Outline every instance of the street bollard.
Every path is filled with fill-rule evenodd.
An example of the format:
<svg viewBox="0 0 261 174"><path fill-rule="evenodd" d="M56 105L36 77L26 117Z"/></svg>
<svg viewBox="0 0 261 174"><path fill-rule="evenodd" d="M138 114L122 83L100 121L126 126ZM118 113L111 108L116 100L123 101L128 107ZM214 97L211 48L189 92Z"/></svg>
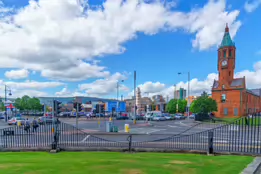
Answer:
<svg viewBox="0 0 261 174"><path fill-rule="evenodd" d="M21 127L21 121L17 121L17 126L20 127Z"/></svg>
<svg viewBox="0 0 261 174"><path fill-rule="evenodd" d="M213 141L214 135L213 131L209 131L208 134L208 155L213 155L214 151L213 146Z"/></svg>
<svg viewBox="0 0 261 174"><path fill-rule="evenodd" d="M133 123L136 124L136 119L134 119Z"/></svg>
<svg viewBox="0 0 261 174"><path fill-rule="evenodd" d="M111 122L112 121L112 117L109 117L109 121Z"/></svg>
<svg viewBox="0 0 261 174"><path fill-rule="evenodd" d="M130 124L125 124L125 132L128 133L130 132L129 125Z"/></svg>

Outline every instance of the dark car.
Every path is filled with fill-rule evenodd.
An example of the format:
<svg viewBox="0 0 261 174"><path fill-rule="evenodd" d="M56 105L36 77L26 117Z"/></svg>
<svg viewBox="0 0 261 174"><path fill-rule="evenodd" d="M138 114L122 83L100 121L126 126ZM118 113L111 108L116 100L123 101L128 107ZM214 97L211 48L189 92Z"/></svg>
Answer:
<svg viewBox="0 0 261 174"><path fill-rule="evenodd" d="M128 120L130 118L126 116L118 116L117 115L116 120Z"/></svg>
<svg viewBox="0 0 261 174"><path fill-rule="evenodd" d="M136 120L145 120L145 117L144 116L136 115L135 119L136 117ZM134 116L132 116L132 120L134 120Z"/></svg>

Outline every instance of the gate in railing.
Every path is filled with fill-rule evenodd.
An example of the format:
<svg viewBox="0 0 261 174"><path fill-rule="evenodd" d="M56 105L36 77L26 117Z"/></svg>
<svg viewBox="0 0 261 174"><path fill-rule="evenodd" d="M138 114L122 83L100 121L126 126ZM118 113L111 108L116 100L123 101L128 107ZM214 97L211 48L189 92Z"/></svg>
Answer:
<svg viewBox="0 0 261 174"><path fill-rule="evenodd" d="M13 127L2 129L0 131L0 148L14 149L33 148L59 148L63 149L70 148L83 148L97 150L104 148L112 149L115 148L125 150L141 149L182 150L194 150L210 152L226 152L259 155L261 154L261 134L260 130L261 126L261 116L254 116L251 118L242 118L237 120L232 123L215 126L217 123L209 123L214 125L215 128L191 134L180 133L176 135L156 134L136 134L114 133L88 133L77 129L73 126L62 122L54 126L52 124L39 126L36 132L26 132L23 127ZM55 132L51 131L55 126Z"/></svg>

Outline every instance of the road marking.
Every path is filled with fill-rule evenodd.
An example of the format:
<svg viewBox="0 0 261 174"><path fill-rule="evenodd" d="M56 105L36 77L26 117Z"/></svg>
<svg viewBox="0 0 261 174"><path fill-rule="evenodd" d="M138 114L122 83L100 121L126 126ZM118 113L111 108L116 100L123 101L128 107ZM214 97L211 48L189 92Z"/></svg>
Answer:
<svg viewBox="0 0 261 174"><path fill-rule="evenodd" d="M81 142L85 142L90 136L91 135L87 135Z"/></svg>
<svg viewBox="0 0 261 174"><path fill-rule="evenodd" d="M170 127L175 128L179 126L176 126L168 125L168 127Z"/></svg>

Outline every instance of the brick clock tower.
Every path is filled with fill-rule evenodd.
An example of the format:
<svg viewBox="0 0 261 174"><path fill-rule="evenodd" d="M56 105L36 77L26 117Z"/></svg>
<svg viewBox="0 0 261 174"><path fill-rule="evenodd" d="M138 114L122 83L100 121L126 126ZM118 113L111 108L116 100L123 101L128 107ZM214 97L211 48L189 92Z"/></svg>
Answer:
<svg viewBox="0 0 261 174"><path fill-rule="evenodd" d="M226 26L225 31L225 33L221 44L218 50L218 63L219 81L225 88L230 86L230 85L234 78L235 63L236 57L236 48L234 43L233 43L229 34L229 30L228 26Z"/></svg>
<svg viewBox="0 0 261 174"><path fill-rule="evenodd" d="M225 32L220 46L218 50L218 59L217 63L218 69L218 80L214 80L212 91L212 98L215 99L218 105L218 111L215 113L216 117L225 117L238 116L242 115L244 111L242 109L243 102L242 97L244 92L246 92L245 77L241 78L234 78L234 74L236 62L236 49L235 44L232 40L229 33L229 29L226 24Z"/></svg>

